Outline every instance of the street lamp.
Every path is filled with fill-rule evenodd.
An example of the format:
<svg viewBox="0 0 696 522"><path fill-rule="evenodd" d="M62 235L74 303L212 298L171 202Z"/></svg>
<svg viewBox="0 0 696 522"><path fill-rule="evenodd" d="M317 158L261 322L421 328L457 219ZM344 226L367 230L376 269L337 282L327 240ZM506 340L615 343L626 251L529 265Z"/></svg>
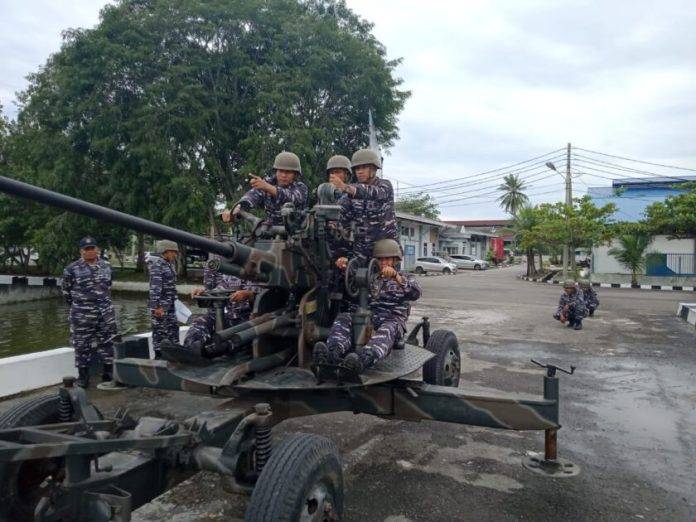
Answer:
<svg viewBox="0 0 696 522"><path fill-rule="evenodd" d="M556 166L551 161L547 161L545 165L550 169L554 171L558 172Z"/></svg>

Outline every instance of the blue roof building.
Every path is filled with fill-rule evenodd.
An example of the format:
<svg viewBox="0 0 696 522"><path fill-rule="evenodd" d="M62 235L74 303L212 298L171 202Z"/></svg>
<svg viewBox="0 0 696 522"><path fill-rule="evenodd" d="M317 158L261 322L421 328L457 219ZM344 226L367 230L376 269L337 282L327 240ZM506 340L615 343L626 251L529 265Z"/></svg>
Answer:
<svg viewBox="0 0 696 522"><path fill-rule="evenodd" d="M596 205L601 206L612 202L618 208L612 217L616 221L624 221L635 222L643 219L646 208L653 203L664 201L667 196L677 195L686 191L679 186L689 182L696 182L696 176L682 176L672 178L662 177L628 178L613 180L611 187L589 187L587 193Z"/></svg>

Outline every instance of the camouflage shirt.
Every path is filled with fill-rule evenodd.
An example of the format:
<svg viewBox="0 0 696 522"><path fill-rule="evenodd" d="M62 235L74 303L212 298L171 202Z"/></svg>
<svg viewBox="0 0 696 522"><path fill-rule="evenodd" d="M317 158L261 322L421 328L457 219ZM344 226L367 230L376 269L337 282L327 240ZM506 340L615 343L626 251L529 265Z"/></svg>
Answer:
<svg viewBox="0 0 696 522"><path fill-rule="evenodd" d="M306 207L308 194L308 189L306 185L300 181L295 181L286 187L282 187L278 186L276 178L270 176L265 178L265 181L275 186L277 190L277 196L275 197L265 191L258 189L252 189L245 193L238 203L251 208L263 208L267 214L264 223L273 226L283 226L283 221L280 210L285 203L293 203L296 210L302 210Z"/></svg>
<svg viewBox="0 0 696 522"><path fill-rule="evenodd" d="M585 303L588 307L592 307L596 308L599 304L598 296L596 292L593 288L590 287L582 290L583 296Z"/></svg>
<svg viewBox="0 0 696 522"><path fill-rule="evenodd" d="M405 333L406 329L406 325L410 310L410 301L414 301L420 298L421 294L421 288L413 275L402 272L398 272L404 281L403 285L398 283L395 279L390 279L380 278L380 290L376 299L371 300L370 304L370 308L373 314L373 321L377 327L382 323L386 321L397 321Z"/></svg>
<svg viewBox="0 0 696 522"><path fill-rule="evenodd" d="M111 304L112 271L111 265L107 261L99 259L96 263L90 264L80 259L65 267L62 278L62 292L65 299L68 304L77 306L99 304Z"/></svg>
<svg viewBox="0 0 696 522"><path fill-rule="evenodd" d="M366 260L372 257L372 251L375 242L382 239L393 239L399 242L399 237L394 208L394 195L391 183L387 180L376 177L374 182L370 184L355 183L356 194L352 197L345 193L339 200L341 211L340 224L345 229L352 227L354 238L352 250L352 256Z"/></svg>
<svg viewBox="0 0 696 522"><path fill-rule="evenodd" d="M585 304L582 291L576 289L573 293L569 295L564 291L561 295L557 310L557 314L562 314L566 305L568 305L569 309L574 312L576 316L584 317L585 311Z"/></svg>
<svg viewBox="0 0 696 522"><path fill-rule="evenodd" d="M149 289L149 308L154 309L160 307L167 309L172 308L177 297L176 283L177 277L175 266L171 263L159 255L155 255L150 258L148 266L150 276Z"/></svg>
<svg viewBox="0 0 696 522"><path fill-rule="evenodd" d="M217 289L231 290L235 292L239 290L250 290L257 294L261 288L252 283L244 281L237 277L213 271L206 266L204 270L204 287L206 291ZM225 312L229 320L248 320L253 307L252 303L245 301L239 302L230 302L225 305Z"/></svg>

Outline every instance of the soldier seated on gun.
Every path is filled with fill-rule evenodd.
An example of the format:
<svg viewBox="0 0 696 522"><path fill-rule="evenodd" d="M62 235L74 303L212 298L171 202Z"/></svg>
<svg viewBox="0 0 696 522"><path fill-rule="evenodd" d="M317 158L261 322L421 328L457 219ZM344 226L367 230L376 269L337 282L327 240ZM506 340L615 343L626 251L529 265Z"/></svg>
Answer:
<svg viewBox="0 0 696 522"><path fill-rule="evenodd" d="M230 294L229 301L224 310L225 328L233 326L249 319L252 309L252 305L256 294L255 289L237 277L214 272L206 266L204 270L204 288L195 289L192 293L192 297L201 295L207 291L218 290L227 290L234 291ZM215 329L215 309L210 309L207 314L199 317L194 320L184 339L183 346L198 355L202 355L204 345L210 340Z"/></svg>
<svg viewBox="0 0 696 522"><path fill-rule="evenodd" d="M599 301L597 293L591 285L590 280L584 279L579 281L579 285L582 292L586 307L588 316L593 317L595 311L599 305Z"/></svg>
<svg viewBox="0 0 696 522"><path fill-rule="evenodd" d="M249 211L253 208L263 208L266 213L266 219L263 223L272 226L283 226L283 219L281 213L281 209L285 203L293 203L296 210L302 210L306 207L308 191L307 186L296 178L302 177L300 158L292 152L281 152L276 156L273 166L275 176L263 178L252 175L250 183L252 188L238 202L231 211L227 209L221 213L222 220L226 223L234 222L241 210Z"/></svg>
<svg viewBox="0 0 696 522"><path fill-rule="evenodd" d="M582 292L576 286L575 280L566 280L563 284L564 290L559 300L557 310L553 317L563 323L568 323L567 326L578 330L582 330L582 320L585 316L586 310Z"/></svg>
<svg viewBox="0 0 696 522"><path fill-rule="evenodd" d="M315 364L337 364L344 358L342 364L347 368L359 374L387 356L396 342L402 337L406 330L406 324L410 310L409 302L417 300L421 295L421 289L413 276L396 270L395 265L401 261L401 249L398 243L391 239L383 239L375 243L373 256L379 260L381 270L380 281L380 289L377 297L370 301L369 306L372 313L373 331L371 338L359 354L352 351L352 315L347 312L339 314L332 325L326 343L319 342L314 345L313 356Z"/></svg>

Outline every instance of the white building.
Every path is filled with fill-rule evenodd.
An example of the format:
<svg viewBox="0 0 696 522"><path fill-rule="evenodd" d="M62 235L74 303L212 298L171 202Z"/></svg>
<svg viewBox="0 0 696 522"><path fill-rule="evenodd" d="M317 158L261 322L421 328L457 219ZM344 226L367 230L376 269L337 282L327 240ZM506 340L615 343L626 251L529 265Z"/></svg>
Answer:
<svg viewBox="0 0 696 522"><path fill-rule="evenodd" d="M412 270L417 257L430 256L434 255L438 250L440 231L448 225L440 221L431 219L402 212L396 212L397 224L400 234L400 241L404 251L404 259L402 264L403 270Z"/></svg>

